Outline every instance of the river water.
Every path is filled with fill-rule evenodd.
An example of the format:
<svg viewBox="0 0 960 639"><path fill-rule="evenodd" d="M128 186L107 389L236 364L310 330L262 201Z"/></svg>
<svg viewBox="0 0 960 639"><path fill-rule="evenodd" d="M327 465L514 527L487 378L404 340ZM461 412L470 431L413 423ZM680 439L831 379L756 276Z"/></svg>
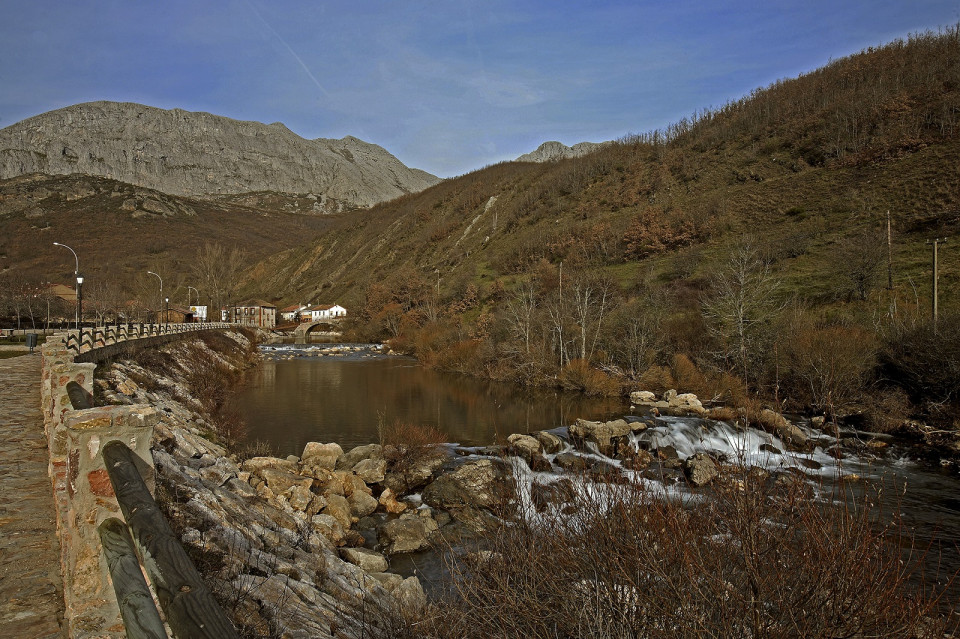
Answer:
<svg viewBox="0 0 960 639"><path fill-rule="evenodd" d="M502 443L509 434L563 428L578 419L605 420L625 416L630 410L618 400L589 399L573 393L526 392L513 386L427 370L408 357L385 356L373 347L318 345L314 346L264 346L264 364L250 374L236 404L248 424L247 441L264 441L276 456L299 455L308 441L338 442L344 450L379 441L378 424L396 421L437 426L451 441L467 448ZM883 456L868 459L850 455L840 463L826 452L836 443L832 438L804 426L821 443L809 454L770 454L770 447L784 451L784 444L771 435L755 430L742 431L721 422L691 418L665 418L634 441L641 448L672 446L684 457L702 451L774 470L801 468L816 483L828 483L839 474L860 476L874 485L884 484L885 496L898 506L907 529L921 545L933 544L941 564L927 575L939 581L960 570L960 477L954 472L911 460L909 449L891 446ZM550 482L550 477L529 475L528 481ZM397 565L417 558L393 558Z"/></svg>
<svg viewBox="0 0 960 639"><path fill-rule="evenodd" d="M263 346L264 364L249 375L236 403L247 423L247 442L260 441L268 444L276 456L299 455L307 442L338 443L345 450L379 441L378 423L390 424L397 420L416 425L435 426L449 436L449 441L468 446L491 445L513 433L524 433L564 426L581 417L587 419L610 419L621 416L626 408L620 400L586 398L576 394L545 391L524 392L511 385L424 369L412 358L382 355L377 348L347 345L283 346Z"/></svg>

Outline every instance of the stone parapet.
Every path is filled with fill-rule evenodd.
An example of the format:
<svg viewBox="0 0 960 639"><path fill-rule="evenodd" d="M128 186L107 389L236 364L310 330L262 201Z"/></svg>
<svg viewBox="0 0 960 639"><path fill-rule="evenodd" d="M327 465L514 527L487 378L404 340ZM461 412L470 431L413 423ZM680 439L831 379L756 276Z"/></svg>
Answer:
<svg viewBox="0 0 960 639"><path fill-rule="evenodd" d="M153 431L160 419L156 409L148 405L76 407L71 399L70 390L92 398L95 363L77 362L76 350L67 347L69 336L53 336L42 345L41 404L50 459L49 470L57 513L57 526L61 549L61 573L64 583L65 617L68 637L78 639L102 639L127 637L101 544L97 526L110 517L123 518L104 464L102 453L105 444L119 440L134 452L141 474L152 493L155 483L154 464L150 449ZM150 336L134 336L130 337L147 345ZM185 337L188 333L164 335L164 339Z"/></svg>

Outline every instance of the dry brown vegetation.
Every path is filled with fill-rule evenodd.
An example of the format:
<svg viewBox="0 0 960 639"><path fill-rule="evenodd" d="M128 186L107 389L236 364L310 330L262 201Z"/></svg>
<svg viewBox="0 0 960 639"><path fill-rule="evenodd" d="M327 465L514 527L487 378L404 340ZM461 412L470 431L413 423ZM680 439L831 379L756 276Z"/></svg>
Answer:
<svg viewBox="0 0 960 639"><path fill-rule="evenodd" d="M442 637L858 637L942 637L953 620L942 613L956 606L943 595L951 577L942 575L939 585L921 570L927 549L914 546L895 512L884 512L874 499L842 484L837 490L846 497L822 502L810 499L809 488L801 482L774 483L761 474L742 469L710 491L708 498L693 505L656 495L638 484L605 485L603 491L577 497L566 515L530 512L484 536L479 552L451 552L451 574L444 596L432 604L426 618L401 636Z"/></svg>
<svg viewBox="0 0 960 639"><path fill-rule="evenodd" d="M642 387L654 390L676 387L744 405L760 398L780 408L842 414L860 410L872 416L871 428L896 429L910 412L935 419L936 407L918 397L909 372L890 364L905 336L928 340L914 352L936 356L929 317L929 238L960 230L960 75L960 26L863 51L795 79L780 81L716 110L702 112L663 131L627 137L586 157L545 164L508 163L492 166L345 219L313 247L273 261L272 286L286 286L292 297L335 296L352 311L351 337L386 341L432 366L526 384L563 386L601 394ZM960 251L940 250L940 306L943 316L960 311ZM877 407L905 391L916 405L885 414ZM892 288L887 286L886 211L892 221ZM948 349L934 389L948 384L953 352ZM957 394L941 392L937 401L955 406Z"/></svg>

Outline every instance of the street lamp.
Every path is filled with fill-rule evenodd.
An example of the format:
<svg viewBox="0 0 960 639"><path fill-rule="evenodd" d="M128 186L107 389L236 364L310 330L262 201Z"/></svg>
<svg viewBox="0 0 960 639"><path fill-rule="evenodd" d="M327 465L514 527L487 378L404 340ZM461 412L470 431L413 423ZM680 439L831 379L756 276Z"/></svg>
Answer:
<svg viewBox="0 0 960 639"><path fill-rule="evenodd" d="M150 274L155 276L158 277L160 284L160 299L162 299L163 295L163 286L162 277L158 274L154 272L150 271L146 271Z"/></svg>
<svg viewBox="0 0 960 639"><path fill-rule="evenodd" d="M168 307L169 303L169 299L168 297L164 299L164 323L167 324L169 323Z"/></svg>
<svg viewBox="0 0 960 639"><path fill-rule="evenodd" d="M83 278L79 272L79 262L77 254L72 248L64 244L57 242L53 242L54 245L66 248L71 251L75 258L76 297L76 327L79 331L80 325L80 320L82 309L82 286Z"/></svg>

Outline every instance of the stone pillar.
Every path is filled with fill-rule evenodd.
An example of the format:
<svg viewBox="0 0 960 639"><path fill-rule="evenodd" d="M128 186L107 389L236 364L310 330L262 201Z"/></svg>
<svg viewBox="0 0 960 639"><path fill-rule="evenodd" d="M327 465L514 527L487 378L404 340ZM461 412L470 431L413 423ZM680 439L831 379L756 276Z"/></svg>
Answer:
<svg viewBox="0 0 960 639"><path fill-rule="evenodd" d="M154 467L150 447L154 426L159 422L159 416L153 407L145 405L99 407L71 412L66 415L66 496L60 530L61 542L61 568L64 580L64 596L71 637L121 637L125 635L97 528L100 523L110 517L123 518L102 458L103 445L118 440L130 447L140 461L139 468L152 493L155 483Z"/></svg>

